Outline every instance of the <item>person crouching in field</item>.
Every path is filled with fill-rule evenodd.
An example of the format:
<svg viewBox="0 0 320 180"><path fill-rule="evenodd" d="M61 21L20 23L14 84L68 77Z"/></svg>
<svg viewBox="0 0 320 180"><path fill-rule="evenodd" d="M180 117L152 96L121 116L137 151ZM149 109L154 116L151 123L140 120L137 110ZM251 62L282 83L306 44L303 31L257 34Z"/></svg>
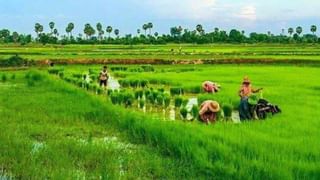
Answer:
<svg viewBox="0 0 320 180"><path fill-rule="evenodd" d="M253 89L251 85L251 83L248 77L245 77L242 84L240 89L239 91L239 95L241 99L240 101L239 110L240 119L241 121L246 120L250 120L254 117L253 116L250 109L250 105L248 100L250 96L254 93L257 93L261 91L262 89L263 88L257 89Z"/></svg>
<svg viewBox="0 0 320 180"><path fill-rule="evenodd" d="M107 66L104 66L102 71L100 72L99 79L100 83L99 81L100 87L104 87L105 91L107 87L107 82L109 77L108 74L107 70Z"/></svg>
<svg viewBox="0 0 320 180"><path fill-rule="evenodd" d="M220 89L220 85L219 85L216 83L214 83L210 81L205 81L202 85L203 90L208 93L217 93Z"/></svg>

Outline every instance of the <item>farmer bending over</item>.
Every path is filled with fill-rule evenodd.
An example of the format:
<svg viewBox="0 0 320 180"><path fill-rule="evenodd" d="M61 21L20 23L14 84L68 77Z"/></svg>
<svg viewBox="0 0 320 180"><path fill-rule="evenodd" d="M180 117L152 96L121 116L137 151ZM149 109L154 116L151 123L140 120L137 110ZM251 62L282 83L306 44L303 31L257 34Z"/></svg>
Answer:
<svg viewBox="0 0 320 180"><path fill-rule="evenodd" d="M102 71L100 72L99 79L101 88L103 86L105 90L107 86L108 77L109 78L107 70L107 66L104 66Z"/></svg>
<svg viewBox="0 0 320 180"><path fill-rule="evenodd" d="M240 120L242 121L244 120L248 120L252 119L252 114L250 108L250 106L248 100L250 96L254 93L257 93L261 91L263 89L261 88L256 90L251 87L251 83L248 77L245 77L242 84L240 89L239 92L239 96L241 97L239 109Z"/></svg>

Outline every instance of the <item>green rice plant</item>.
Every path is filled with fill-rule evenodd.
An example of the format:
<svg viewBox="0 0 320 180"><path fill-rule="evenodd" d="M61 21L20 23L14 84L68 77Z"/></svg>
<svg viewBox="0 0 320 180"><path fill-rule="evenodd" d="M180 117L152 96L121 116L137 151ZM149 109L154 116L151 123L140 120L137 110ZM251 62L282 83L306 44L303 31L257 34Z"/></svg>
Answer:
<svg viewBox="0 0 320 180"><path fill-rule="evenodd" d="M134 91L135 99L137 99L138 101L139 97L139 92L138 91Z"/></svg>
<svg viewBox="0 0 320 180"><path fill-rule="evenodd" d="M148 102L152 104L155 104L155 99L153 95L151 94L150 93L147 97Z"/></svg>
<svg viewBox="0 0 320 180"><path fill-rule="evenodd" d="M188 109L187 111L186 107L184 107L180 109L180 114L184 120L185 118L186 120L188 113Z"/></svg>
<svg viewBox="0 0 320 180"><path fill-rule="evenodd" d="M58 75L60 73L58 72L63 72L63 69L61 68L49 68L48 71L49 75L50 74Z"/></svg>
<svg viewBox="0 0 320 180"><path fill-rule="evenodd" d="M130 86L133 88L137 88L139 85L139 80L135 79L131 79L130 82Z"/></svg>
<svg viewBox="0 0 320 180"><path fill-rule="evenodd" d="M145 100L141 99L139 101L139 106L142 110L144 108L145 104Z"/></svg>
<svg viewBox="0 0 320 180"><path fill-rule="evenodd" d="M72 77L74 77L74 78L78 78L79 80L80 78L86 78L86 75L80 74L80 73L74 73L72 74ZM84 77L85 76L85 77Z"/></svg>
<svg viewBox="0 0 320 180"><path fill-rule="evenodd" d="M164 98L164 104L165 108L168 108L170 105L171 99L169 95L165 95Z"/></svg>
<svg viewBox="0 0 320 180"><path fill-rule="evenodd" d="M144 90L144 93L145 97L149 96L150 93L151 95L151 91L149 89L145 89L147 90Z"/></svg>
<svg viewBox="0 0 320 180"><path fill-rule="evenodd" d="M146 80L140 80L140 86L143 88L147 87L148 83L148 81Z"/></svg>
<svg viewBox="0 0 320 180"><path fill-rule="evenodd" d="M107 95L111 95L114 91L112 89L108 89L107 91Z"/></svg>
<svg viewBox="0 0 320 180"><path fill-rule="evenodd" d="M97 94L100 95L103 93L103 88L102 87L98 87L97 90Z"/></svg>
<svg viewBox="0 0 320 180"><path fill-rule="evenodd" d="M185 93L198 94L202 92L202 90L201 86L189 86L187 87L183 87Z"/></svg>
<svg viewBox="0 0 320 180"><path fill-rule="evenodd" d="M121 79L120 81L119 79L119 84L124 88L126 88L130 86L130 81L126 79Z"/></svg>
<svg viewBox="0 0 320 180"><path fill-rule="evenodd" d="M155 100L159 94L162 94L160 93L159 92L155 90L151 90L151 94Z"/></svg>
<svg viewBox="0 0 320 180"><path fill-rule="evenodd" d="M11 75L11 80L15 80L16 79L16 75L14 74Z"/></svg>
<svg viewBox="0 0 320 180"><path fill-rule="evenodd" d="M162 106L163 106L164 102L164 98L162 94L160 94L156 97L157 105Z"/></svg>
<svg viewBox="0 0 320 180"><path fill-rule="evenodd" d="M184 106L184 107L188 104L189 100L184 98L183 98L182 102L182 106Z"/></svg>
<svg viewBox="0 0 320 180"><path fill-rule="evenodd" d="M64 72L62 71L61 70L58 74L58 75L62 80L64 77Z"/></svg>
<svg viewBox="0 0 320 180"><path fill-rule="evenodd" d="M164 93L165 89L163 88L158 88L158 92Z"/></svg>
<svg viewBox="0 0 320 180"><path fill-rule="evenodd" d="M170 91L171 96L180 95L184 94L184 92L182 88L180 87L172 87L171 86Z"/></svg>
<svg viewBox="0 0 320 180"><path fill-rule="evenodd" d="M77 86L81 88L83 87L83 81L82 80L78 80L77 82Z"/></svg>
<svg viewBox="0 0 320 180"><path fill-rule="evenodd" d="M144 72L151 72L155 71L154 67L151 65L144 65L140 67L142 68Z"/></svg>
<svg viewBox="0 0 320 180"><path fill-rule="evenodd" d="M95 94L97 92L98 86L97 84L93 84L92 86L92 90Z"/></svg>
<svg viewBox="0 0 320 180"><path fill-rule="evenodd" d="M175 96L174 103L175 101L175 106L176 108L180 108L182 104L183 100L183 98L179 96L177 96L176 98Z"/></svg>
<svg viewBox="0 0 320 180"><path fill-rule="evenodd" d="M132 106L132 105L134 101L134 97L132 93L126 92L124 93L123 94L123 102L125 106L125 107L129 107Z"/></svg>
<svg viewBox="0 0 320 180"><path fill-rule="evenodd" d="M224 104L222 108L223 110L224 116L226 120L231 120L233 108L234 107L230 104L225 104L225 106Z"/></svg>
<svg viewBox="0 0 320 180"><path fill-rule="evenodd" d="M198 119L199 115L199 107L197 105L193 105L191 110L191 114L194 120Z"/></svg>
<svg viewBox="0 0 320 180"><path fill-rule="evenodd" d="M2 74L1 79L1 80L3 83L7 81L7 75L6 74Z"/></svg>
<svg viewBox="0 0 320 180"><path fill-rule="evenodd" d="M115 104L119 104L119 93L112 93L110 96L110 97L112 104L117 105Z"/></svg>

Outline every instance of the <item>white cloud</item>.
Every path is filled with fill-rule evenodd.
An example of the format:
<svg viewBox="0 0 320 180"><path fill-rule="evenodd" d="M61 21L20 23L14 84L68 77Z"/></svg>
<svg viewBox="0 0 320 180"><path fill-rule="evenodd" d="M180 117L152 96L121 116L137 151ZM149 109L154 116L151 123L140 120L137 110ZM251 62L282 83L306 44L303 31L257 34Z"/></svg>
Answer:
<svg viewBox="0 0 320 180"><path fill-rule="evenodd" d="M246 20L255 21L257 19L256 8L255 6L251 5L247 5L243 7L242 7L239 13L235 15L242 19Z"/></svg>

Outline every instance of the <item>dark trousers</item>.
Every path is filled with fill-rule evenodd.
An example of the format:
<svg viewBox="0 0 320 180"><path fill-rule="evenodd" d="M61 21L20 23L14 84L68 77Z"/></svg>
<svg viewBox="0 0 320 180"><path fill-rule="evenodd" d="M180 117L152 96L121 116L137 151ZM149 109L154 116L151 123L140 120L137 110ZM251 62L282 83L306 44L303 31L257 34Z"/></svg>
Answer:
<svg viewBox="0 0 320 180"><path fill-rule="evenodd" d="M248 100L248 98L242 98L240 102L239 109L240 120L242 121L247 120L251 120L252 118L252 116L249 103Z"/></svg>

